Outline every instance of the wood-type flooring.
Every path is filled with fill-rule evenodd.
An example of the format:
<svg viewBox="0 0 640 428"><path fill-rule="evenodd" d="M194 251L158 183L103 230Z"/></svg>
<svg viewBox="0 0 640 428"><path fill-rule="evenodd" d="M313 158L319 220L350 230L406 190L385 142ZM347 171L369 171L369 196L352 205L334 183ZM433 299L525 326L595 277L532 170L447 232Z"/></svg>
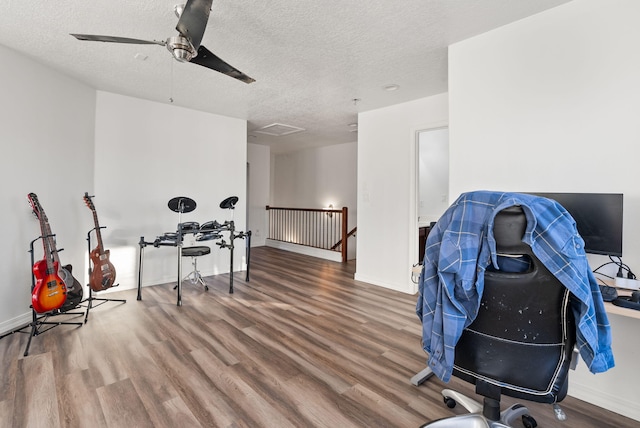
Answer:
<svg viewBox="0 0 640 428"><path fill-rule="evenodd" d="M234 275L235 294L228 294L229 274L207 277L209 291L189 283L183 283L183 306L177 307L174 283L143 288L141 301L136 301L136 289L105 293L98 297L127 299L127 303L108 302L90 311L88 322L80 327L61 325L34 337L27 358L23 355L29 334L15 333L0 340L0 427L332 427L417 427L427 421L463 412L445 407L440 392L444 386L473 394L471 386L454 378L447 386L435 377L416 388L409 379L425 366L425 356L420 345L420 325L415 313L416 297L353 280L355 262L337 263L266 247L252 248L249 283L241 271ZM533 404L529 406L540 427L639 427L640 423L570 397L562 403L569 420L562 423L555 420L550 405ZM504 396L506 405L515 402Z"/></svg>

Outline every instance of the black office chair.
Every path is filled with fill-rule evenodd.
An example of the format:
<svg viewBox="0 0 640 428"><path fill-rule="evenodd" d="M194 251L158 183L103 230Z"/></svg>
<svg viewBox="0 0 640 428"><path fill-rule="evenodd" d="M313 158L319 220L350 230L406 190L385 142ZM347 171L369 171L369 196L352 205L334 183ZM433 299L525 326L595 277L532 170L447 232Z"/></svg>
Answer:
<svg viewBox="0 0 640 428"><path fill-rule="evenodd" d="M520 417L525 427L532 428L538 425L524 405L517 404L500 412L500 394L536 402L553 403L557 419L563 419L564 415L557 405L567 394L568 376L575 345L575 323L570 306L570 293L562 284L536 257L529 246L521 241L526 228L526 217L520 207L510 207L497 214L494 223L494 234L501 270L487 269L484 278L485 286L477 318L464 331L456 346L453 375L475 385L477 394L484 396L483 404L449 389L442 390L445 403L452 409L458 403L472 413L439 420L423 426L432 428L455 427L508 427ZM526 266L526 270L509 268L515 263Z"/></svg>

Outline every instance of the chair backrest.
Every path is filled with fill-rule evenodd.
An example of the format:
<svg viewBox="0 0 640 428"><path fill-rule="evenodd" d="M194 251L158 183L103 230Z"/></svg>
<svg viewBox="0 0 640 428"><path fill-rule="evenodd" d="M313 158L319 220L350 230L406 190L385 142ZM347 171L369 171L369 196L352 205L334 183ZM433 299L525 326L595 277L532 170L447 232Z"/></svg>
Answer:
<svg viewBox="0 0 640 428"><path fill-rule="evenodd" d="M560 401L566 396L568 372L575 341L575 324L570 307L570 293L562 284L536 257L529 246L521 241L526 228L526 217L520 207L510 207L497 214L493 226L497 251L500 256L500 270L487 269L484 276L484 289L479 313L473 323L465 329L456 347L456 354L453 375L475 384L483 383L499 387L502 394L537 402L551 403ZM510 269L514 265L522 266L517 269Z"/></svg>

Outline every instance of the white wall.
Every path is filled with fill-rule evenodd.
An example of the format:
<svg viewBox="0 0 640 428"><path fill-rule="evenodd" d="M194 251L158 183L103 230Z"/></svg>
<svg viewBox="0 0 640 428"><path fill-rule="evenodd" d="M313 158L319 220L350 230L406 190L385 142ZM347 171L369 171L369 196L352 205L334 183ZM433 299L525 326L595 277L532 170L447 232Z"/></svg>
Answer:
<svg viewBox="0 0 640 428"><path fill-rule="evenodd" d="M309 149L283 154L273 155L272 175L273 183L272 206L294 208L326 208L331 204L337 209L348 207L348 230L356 226L358 207L356 193L358 147L356 142L349 143ZM356 240L350 237L347 247L350 259L355 258L356 248Z"/></svg>
<svg viewBox="0 0 640 428"><path fill-rule="evenodd" d="M448 97L446 93L381 109L360 113L358 121L358 229L357 240L358 250L355 279L408 293L416 293L416 286L411 280L410 270L412 265L418 262L417 182L417 144L416 133L421 130L446 126L448 122Z"/></svg>
<svg viewBox="0 0 640 428"><path fill-rule="evenodd" d="M0 46L0 80L4 82L0 108L3 123L0 127L0 140L3 163L0 173L2 209L0 227L3 244L0 248L0 275L3 279L0 289L0 333L25 324L31 320L30 304L31 270L29 243L41 235L39 223L32 213L26 199L28 193L35 192L50 222L52 233L56 234L57 248L65 250L59 254L62 264L72 263L74 276L81 279L86 271L86 247L85 234L92 223L91 216L82 199L84 192L93 189L93 177L95 90L41 65L7 48ZM43 258L42 241L34 243L34 256L37 261Z"/></svg>
<svg viewBox="0 0 640 428"><path fill-rule="evenodd" d="M104 246L110 248L112 262L116 268L120 289L135 288L137 284L138 243L142 235L148 243L166 232L176 232L179 216L168 208L168 201L177 196L186 196L196 201L196 210L181 215L181 222L194 221L201 224L215 220L220 223L234 219L238 231L245 230L246 206L246 121L99 91L97 97L95 143L95 203L101 225L108 227L103 232ZM155 248L151 246L144 249L143 286L177 280L176 248L172 247ZM185 245L208 245L212 247L211 254L198 258L198 268L204 276L229 272L230 252L215 245L213 241L194 242L193 235L187 235ZM239 238L235 243L234 270L239 270L245 253L245 241ZM239 196L235 211L219 209L219 202L230 196ZM191 270L190 259L183 259L183 277Z"/></svg>
<svg viewBox="0 0 640 428"><path fill-rule="evenodd" d="M357 143L353 142L274 155L275 161L275 167L273 174L275 184L273 198L273 205L287 207L324 208L331 202L335 207L347 206L355 210L357 151Z"/></svg>
<svg viewBox="0 0 640 428"><path fill-rule="evenodd" d="M247 158L249 166L249 193L248 198L249 204L248 225L247 229L252 231L251 246L264 246L267 234L268 220L268 214L265 207L270 204L271 179L271 160L270 149L268 146L253 144L247 144Z"/></svg>
<svg viewBox="0 0 640 428"><path fill-rule="evenodd" d="M638 53L640 2L629 0L606 2L595 0L577 0L540 14L451 46L449 53L451 199L463 192L480 188L513 191L624 192L624 260L634 271L640 271L640 174L637 163L640 128L637 115L640 110L640 57ZM614 316L609 317L613 328L614 350L617 367L605 373L593 376L582 365L571 377L570 394L614 411L640 420L640 373L636 370L640 344L637 338L640 321ZM593 268L606 259L594 257L590 259Z"/></svg>

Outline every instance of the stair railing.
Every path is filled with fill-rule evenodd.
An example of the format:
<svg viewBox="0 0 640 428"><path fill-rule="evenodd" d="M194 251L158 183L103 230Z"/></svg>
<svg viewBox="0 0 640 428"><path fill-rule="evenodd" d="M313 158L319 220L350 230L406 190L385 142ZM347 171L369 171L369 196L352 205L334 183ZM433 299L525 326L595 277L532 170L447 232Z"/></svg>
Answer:
<svg viewBox="0 0 640 428"><path fill-rule="evenodd" d="M347 261L348 215L348 208L336 209L290 208L265 206L269 216L268 239L333 251L340 251L343 263Z"/></svg>

